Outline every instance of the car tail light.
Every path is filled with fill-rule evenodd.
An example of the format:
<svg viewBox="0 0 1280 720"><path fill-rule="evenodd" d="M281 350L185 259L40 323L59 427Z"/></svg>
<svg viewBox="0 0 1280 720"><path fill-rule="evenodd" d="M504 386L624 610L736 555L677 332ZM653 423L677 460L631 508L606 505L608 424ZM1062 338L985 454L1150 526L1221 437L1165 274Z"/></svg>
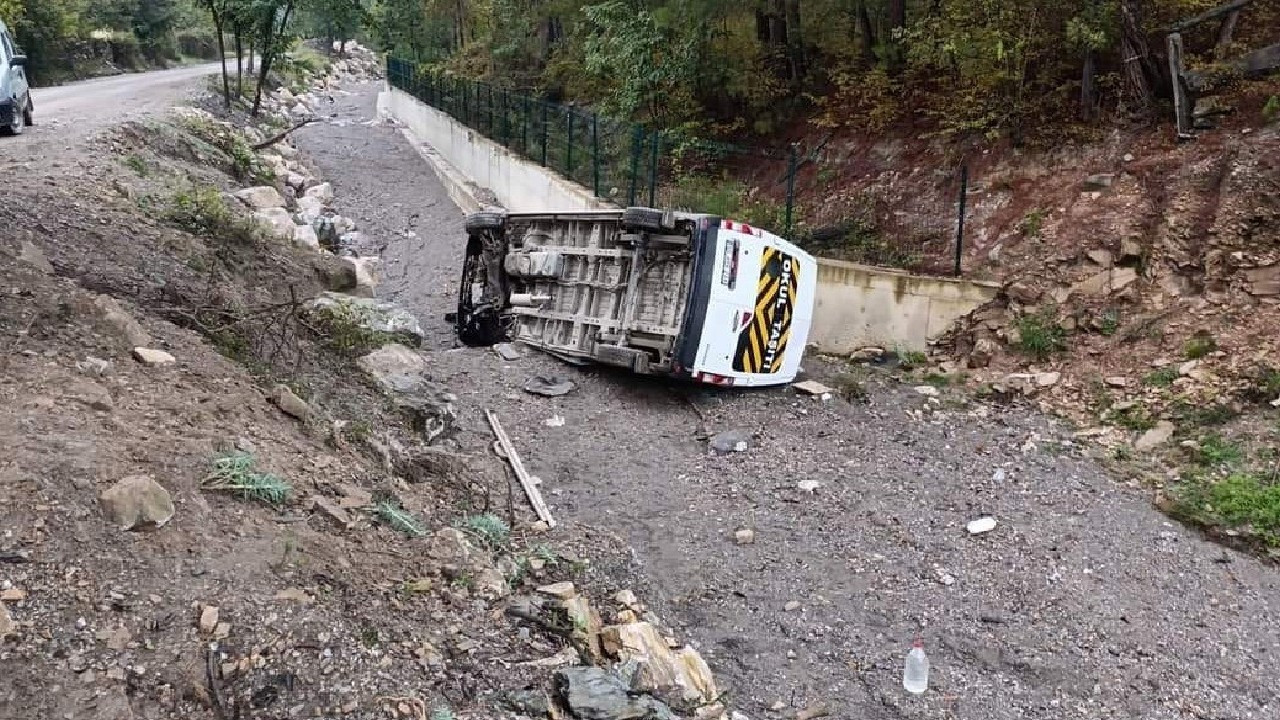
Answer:
<svg viewBox="0 0 1280 720"><path fill-rule="evenodd" d="M699 372L694 374L694 379L700 382L720 386L732 386L735 382L735 378L723 376L713 373Z"/></svg>

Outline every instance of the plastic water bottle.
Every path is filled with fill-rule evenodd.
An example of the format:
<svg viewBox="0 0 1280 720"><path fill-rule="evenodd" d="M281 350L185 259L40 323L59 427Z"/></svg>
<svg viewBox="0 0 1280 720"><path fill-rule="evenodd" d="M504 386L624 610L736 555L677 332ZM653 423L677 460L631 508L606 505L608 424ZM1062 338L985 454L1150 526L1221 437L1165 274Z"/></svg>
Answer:
<svg viewBox="0 0 1280 720"><path fill-rule="evenodd" d="M924 693L928 688L929 662L924 650L924 644L922 638L916 638L906 658L903 679L903 686L909 692L915 694Z"/></svg>

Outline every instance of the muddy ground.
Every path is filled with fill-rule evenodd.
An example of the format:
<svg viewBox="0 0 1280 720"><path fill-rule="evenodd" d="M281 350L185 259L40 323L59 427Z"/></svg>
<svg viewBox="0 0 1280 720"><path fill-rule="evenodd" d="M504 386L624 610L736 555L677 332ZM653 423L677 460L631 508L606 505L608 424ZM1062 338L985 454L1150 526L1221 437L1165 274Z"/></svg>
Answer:
<svg viewBox="0 0 1280 720"><path fill-rule="evenodd" d="M718 392L602 371L574 369L533 353L508 364L487 350L457 348L442 316L451 309L462 244L460 217L433 174L394 127L372 124L376 87L366 85L337 103L338 121L300 131L297 144L337 188L337 209L357 220L373 245L385 248L384 293L418 312L429 335L425 349L438 379L460 397L463 446L479 451L491 443L481 409L494 409L506 423L570 536L584 528L606 528L630 542L653 605L701 646L733 706L756 718L823 704L840 718L1265 718L1279 713L1280 631L1271 617L1280 598L1276 568L1205 540L1152 508L1149 493L1084 457L1069 428L1022 408L975 405L949 390L934 398L882 376L870 377L867 403L797 397L794 391ZM914 636L923 635L933 664L932 692L911 698L901 690L901 660ZM578 390L559 400L535 399L518 388L536 373L573 378ZM703 435L727 429L747 429L756 435L747 453L710 456ZM964 524L986 514L999 522L988 535L969 536ZM807 370L821 378L844 369L812 359ZM743 526L755 530L754 544L737 545L732 533ZM816 481L816 491L800 490L800 481Z"/></svg>

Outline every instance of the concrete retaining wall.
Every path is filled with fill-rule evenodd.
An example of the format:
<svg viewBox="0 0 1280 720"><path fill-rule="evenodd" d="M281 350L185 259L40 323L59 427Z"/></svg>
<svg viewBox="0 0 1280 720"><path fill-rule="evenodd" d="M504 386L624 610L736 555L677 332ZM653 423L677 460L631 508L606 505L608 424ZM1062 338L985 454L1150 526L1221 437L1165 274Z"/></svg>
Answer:
<svg viewBox="0 0 1280 720"><path fill-rule="evenodd" d="M997 286L952 279L916 276L902 272L827 259L819 259L819 289L810 341L825 353L847 353L870 345L903 350L925 350L928 341L946 331L955 320L996 296ZM589 191L546 168L526 160L400 90L390 89L379 96L379 111L393 116L407 126L407 135L434 168L455 201L468 212L477 208L475 185L491 191L501 204L511 211L543 211L609 208L613 205L595 198Z"/></svg>
<svg viewBox="0 0 1280 720"><path fill-rule="evenodd" d="M512 211L564 211L615 207L609 203L596 199L591 192L548 169L524 159L432 107L399 90L390 89L379 96L379 109L405 124L416 137L426 143L466 179L492 192L503 206Z"/></svg>
<svg viewBox="0 0 1280 720"><path fill-rule="evenodd" d="M945 278L927 277L840 261L820 258L818 276L819 289L810 340L824 352L845 353L870 346L907 350L924 350L929 340L942 334L958 319L997 296L997 285Z"/></svg>

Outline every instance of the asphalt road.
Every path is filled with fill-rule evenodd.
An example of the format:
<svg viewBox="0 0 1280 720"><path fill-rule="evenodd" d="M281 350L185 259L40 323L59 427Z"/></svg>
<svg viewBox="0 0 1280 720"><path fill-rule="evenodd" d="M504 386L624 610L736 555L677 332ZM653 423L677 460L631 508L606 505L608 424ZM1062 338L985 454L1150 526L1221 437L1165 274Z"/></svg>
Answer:
<svg viewBox="0 0 1280 720"><path fill-rule="evenodd" d="M36 125L17 138L0 138L0 159L15 161L50 160L60 151L85 139L106 127L167 110L200 90L199 78L217 73L220 68L219 62L145 73L129 74L78 82L60 86L32 90Z"/></svg>

